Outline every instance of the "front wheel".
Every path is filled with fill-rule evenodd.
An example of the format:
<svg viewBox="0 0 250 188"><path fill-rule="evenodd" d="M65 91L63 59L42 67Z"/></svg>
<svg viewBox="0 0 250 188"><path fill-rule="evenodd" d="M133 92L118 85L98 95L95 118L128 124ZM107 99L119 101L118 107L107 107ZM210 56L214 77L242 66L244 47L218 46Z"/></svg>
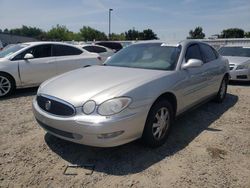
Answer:
<svg viewBox="0 0 250 188"><path fill-rule="evenodd" d="M15 83L12 78L8 75L3 73L0 73L0 98L3 97L10 95L15 89Z"/></svg>
<svg viewBox="0 0 250 188"><path fill-rule="evenodd" d="M221 83L220 88L215 98L215 101L219 103L223 102L224 98L225 99L227 91L228 79L225 75Z"/></svg>
<svg viewBox="0 0 250 188"><path fill-rule="evenodd" d="M173 119L173 108L171 104L166 100L162 100L157 102L151 107L151 108L147 118L142 137L143 142L147 145L151 147L158 147L164 144L167 138Z"/></svg>

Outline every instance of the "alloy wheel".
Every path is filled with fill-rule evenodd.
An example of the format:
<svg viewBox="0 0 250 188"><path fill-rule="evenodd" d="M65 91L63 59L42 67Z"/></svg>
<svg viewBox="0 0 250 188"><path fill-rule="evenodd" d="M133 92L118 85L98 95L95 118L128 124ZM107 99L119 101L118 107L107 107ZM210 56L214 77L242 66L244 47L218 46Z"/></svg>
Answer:
<svg viewBox="0 0 250 188"><path fill-rule="evenodd" d="M226 83L225 79L223 79L220 91L220 98L222 99L224 97L226 90Z"/></svg>
<svg viewBox="0 0 250 188"><path fill-rule="evenodd" d="M155 116L152 128L152 132L155 139L158 140L162 139L167 131L169 127L170 123L169 111L168 110L166 107L163 107L159 109Z"/></svg>
<svg viewBox="0 0 250 188"><path fill-rule="evenodd" d="M9 80L5 77L4 76L0 76L0 96L4 96L9 92L11 88L11 84Z"/></svg>

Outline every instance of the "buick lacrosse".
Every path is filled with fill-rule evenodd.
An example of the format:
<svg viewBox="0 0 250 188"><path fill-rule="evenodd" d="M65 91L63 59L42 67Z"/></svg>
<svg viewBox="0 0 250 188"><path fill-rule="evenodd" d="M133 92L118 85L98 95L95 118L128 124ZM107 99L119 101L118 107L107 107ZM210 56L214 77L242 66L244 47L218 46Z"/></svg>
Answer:
<svg viewBox="0 0 250 188"><path fill-rule="evenodd" d="M218 102L222 102L226 95L229 76L229 66L228 61L221 56L210 46L204 43L190 40L187 40L176 43L160 42L143 42L134 44L123 49L106 61L103 66L91 66L75 70L58 76L46 81L40 86L36 97L33 102L33 111L36 119L40 126L52 135L74 142L92 146L105 147L110 147L124 144L140 138L148 145L152 147L156 147L162 145L166 140L175 117L206 100L213 99Z"/></svg>

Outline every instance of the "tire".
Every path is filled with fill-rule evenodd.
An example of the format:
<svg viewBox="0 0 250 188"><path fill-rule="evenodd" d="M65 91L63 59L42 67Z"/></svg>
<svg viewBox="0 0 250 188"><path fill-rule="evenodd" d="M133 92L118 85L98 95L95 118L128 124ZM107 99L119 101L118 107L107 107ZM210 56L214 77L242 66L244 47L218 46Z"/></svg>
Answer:
<svg viewBox="0 0 250 188"><path fill-rule="evenodd" d="M223 80L222 81L218 92L214 100L214 101L218 103L222 103L226 96L227 92L228 80L227 76L224 76Z"/></svg>
<svg viewBox="0 0 250 188"><path fill-rule="evenodd" d="M164 144L165 143L169 133L173 119L173 108L171 104L166 100L160 100L153 105L150 110L146 121L143 133L142 138L143 143L152 148L158 147ZM164 117L166 117L166 118L164 122Z"/></svg>
<svg viewBox="0 0 250 188"><path fill-rule="evenodd" d="M0 73L0 98L5 97L10 95L14 92L15 88L15 82L13 78L7 74L3 73Z"/></svg>

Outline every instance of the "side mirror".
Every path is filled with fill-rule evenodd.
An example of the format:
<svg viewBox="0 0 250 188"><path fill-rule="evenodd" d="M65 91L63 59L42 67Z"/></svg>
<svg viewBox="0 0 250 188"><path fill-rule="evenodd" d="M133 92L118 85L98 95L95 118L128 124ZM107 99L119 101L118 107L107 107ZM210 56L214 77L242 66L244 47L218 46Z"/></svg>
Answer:
<svg viewBox="0 0 250 188"><path fill-rule="evenodd" d="M188 62L182 65L182 69L186 69L193 68L201 67L203 65L203 61L202 61L198 59L189 59Z"/></svg>
<svg viewBox="0 0 250 188"><path fill-rule="evenodd" d="M24 59L26 60L35 58L34 57L32 54L28 53L26 55L25 53Z"/></svg>

